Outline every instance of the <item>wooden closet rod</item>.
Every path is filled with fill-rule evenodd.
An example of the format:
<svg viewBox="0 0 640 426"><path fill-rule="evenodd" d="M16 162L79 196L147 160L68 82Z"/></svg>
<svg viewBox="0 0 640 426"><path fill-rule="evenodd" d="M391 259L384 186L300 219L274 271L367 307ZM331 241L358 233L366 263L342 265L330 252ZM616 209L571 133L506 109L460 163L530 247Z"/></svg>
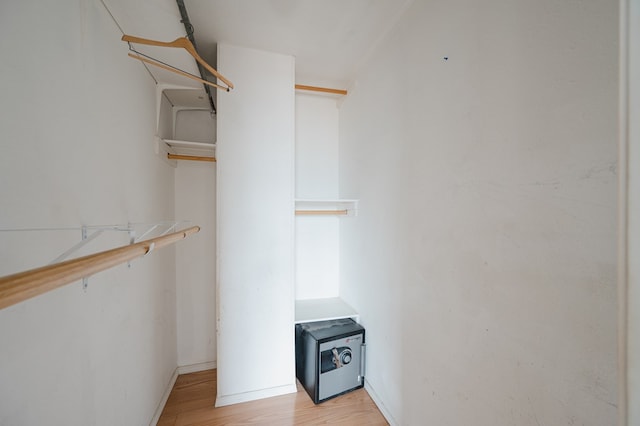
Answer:
<svg viewBox="0 0 640 426"><path fill-rule="evenodd" d="M185 155L175 154L168 153L167 156L168 159L181 160L199 161L208 162L215 162L218 160L214 157L198 156Z"/></svg>
<svg viewBox="0 0 640 426"><path fill-rule="evenodd" d="M348 215L348 210L296 210L294 215Z"/></svg>
<svg viewBox="0 0 640 426"><path fill-rule="evenodd" d="M186 50L193 58L219 80L228 86L228 87L215 86L227 91L234 88L233 83L223 76L203 59L197 52L194 46L188 38L184 37L179 38L171 42L165 42L128 35L124 34L121 39L129 43L134 43L161 47L182 48ZM139 57L133 56L134 58L142 60Z"/></svg>
<svg viewBox="0 0 640 426"><path fill-rule="evenodd" d="M207 80L202 79L196 76L186 72L180 69L157 62L143 57L138 54L128 53L128 56L132 58L137 59L141 61L172 72L202 83L222 90L228 91L228 88L216 84Z"/></svg>
<svg viewBox="0 0 640 426"><path fill-rule="evenodd" d="M347 90L328 88L312 86L302 85L296 84L295 87L296 90L303 90L320 92L336 94L342 95L346 95L348 94Z"/></svg>
<svg viewBox="0 0 640 426"><path fill-rule="evenodd" d="M0 278L0 309L10 306L104 270L147 254L153 250L175 243L200 230L199 226L194 226L181 231L90 255L10 275Z"/></svg>

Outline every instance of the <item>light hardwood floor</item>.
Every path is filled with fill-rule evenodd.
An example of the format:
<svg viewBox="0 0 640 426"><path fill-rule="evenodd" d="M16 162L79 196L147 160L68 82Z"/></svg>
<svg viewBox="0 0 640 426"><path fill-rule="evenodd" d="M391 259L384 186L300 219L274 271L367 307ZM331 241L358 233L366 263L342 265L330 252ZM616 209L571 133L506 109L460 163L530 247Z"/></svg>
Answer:
<svg viewBox="0 0 640 426"><path fill-rule="evenodd" d="M364 389L353 391L320 404L316 406L299 384L297 393L229 406L214 408L217 381L215 369L201 372L180 375L177 380L161 415L158 426L244 425L316 425L320 424L343 425L384 425L388 424L367 393Z"/></svg>

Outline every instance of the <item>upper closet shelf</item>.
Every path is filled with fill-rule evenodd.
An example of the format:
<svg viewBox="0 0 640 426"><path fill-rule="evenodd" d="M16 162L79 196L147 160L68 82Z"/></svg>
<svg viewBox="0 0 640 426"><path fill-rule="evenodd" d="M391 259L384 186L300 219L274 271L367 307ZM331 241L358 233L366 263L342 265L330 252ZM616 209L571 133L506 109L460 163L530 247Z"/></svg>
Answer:
<svg viewBox="0 0 640 426"><path fill-rule="evenodd" d="M314 215L337 216L356 216L358 208L358 200L354 199L295 199L296 215Z"/></svg>
<svg viewBox="0 0 640 426"><path fill-rule="evenodd" d="M348 318L352 318L359 323L359 315L356 310L338 297L334 298L299 300L295 300L295 324L338 319Z"/></svg>
<svg viewBox="0 0 640 426"><path fill-rule="evenodd" d="M169 147L167 155L168 159L187 160L197 161L216 162L215 153L216 144L212 143L195 142L178 140L162 139L163 142Z"/></svg>
<svg viewBox="0 0 640 426"><path fill-rule="evenodd" d="M173 148L183 148L196 149L213 153L215 152L216 144L212 143L194 142L177 140L163 139L163 141Z"/></svg>

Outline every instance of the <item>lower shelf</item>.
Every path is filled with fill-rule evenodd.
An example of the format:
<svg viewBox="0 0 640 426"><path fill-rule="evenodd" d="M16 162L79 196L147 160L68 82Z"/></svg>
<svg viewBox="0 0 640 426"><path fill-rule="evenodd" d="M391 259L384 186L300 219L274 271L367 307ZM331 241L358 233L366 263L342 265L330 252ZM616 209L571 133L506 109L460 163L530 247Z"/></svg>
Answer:
<svg viewBox="0 0 640 426"><path fill-rule="evenodd" d="M337 296L336 298L315 299L301 300L296 300L295 305L295 324L302 323L347 318L352 318L359 323L359 315L354 309Z"/></svg>

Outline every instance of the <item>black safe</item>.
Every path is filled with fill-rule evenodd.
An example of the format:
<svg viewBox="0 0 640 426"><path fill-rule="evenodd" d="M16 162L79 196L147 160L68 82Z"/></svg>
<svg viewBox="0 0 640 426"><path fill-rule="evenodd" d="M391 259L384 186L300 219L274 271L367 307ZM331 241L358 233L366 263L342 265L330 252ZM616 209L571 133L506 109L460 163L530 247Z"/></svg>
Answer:
<svg viewBox="0 0 640 426"><path fill-rule="evenodd" d="M297 324L295 332L296 366L296 376L311 398L316 404L337 396L364 386L365 362L365 329L350 318L325 321Z"/></svg>

